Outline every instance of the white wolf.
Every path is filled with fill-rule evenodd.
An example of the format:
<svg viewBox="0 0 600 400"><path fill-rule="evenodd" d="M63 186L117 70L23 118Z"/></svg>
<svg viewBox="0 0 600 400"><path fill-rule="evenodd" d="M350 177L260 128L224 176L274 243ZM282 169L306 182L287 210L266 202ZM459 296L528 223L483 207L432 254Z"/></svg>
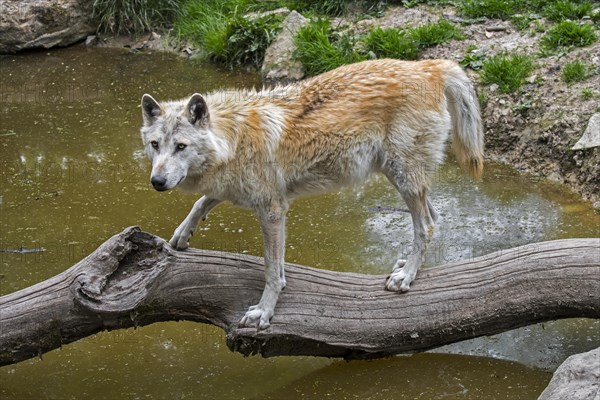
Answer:
<svg viewBox="0 0 600 400"><path fill-rule="evenodd" d="M427 198L427 191L435 170L442 160L448 135L452 132L453 147L459 161L475 177L481 176L483 165L483 135L478 102L471 81L455 62L444 60L409 62L394 60L375 60L344 66L298 84L260 91L221 91L172 102L158 102L146 94L142 97L143 125L141 129L142 138L152 165L151 183L158 192L177 187L202 194L169 242L175 249L185 249L200 220L204 219L212 208L225 200L256 211L264 238L265 287L259 303L249 308L239 325L268 328L281 290L285 287L284 262L286 211L294 198L363 182L373 172L383 173L402 196L410 211L414 228L414 250L405 261L398 259L385 285L389 291L407 291L419 268L437 215Z"/></svg>

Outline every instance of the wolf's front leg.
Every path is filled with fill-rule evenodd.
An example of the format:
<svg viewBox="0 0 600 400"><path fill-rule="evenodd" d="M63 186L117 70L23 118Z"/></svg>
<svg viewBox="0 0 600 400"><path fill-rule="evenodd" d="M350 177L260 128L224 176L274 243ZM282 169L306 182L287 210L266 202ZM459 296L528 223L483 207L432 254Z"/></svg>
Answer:
<svg viewBox="0 0 600 400"><path fill-rule="evenodd" d="M265 287L261 298L258 304L250 307L240 322L239 327L255 327L259 329L265 329L269 327L280 292L285 287L284 266L285 238L285 214L287 210L287 205L276 204L259 211L259 217L264 243L265 277Z"/></svg>
<svg viewBox="0 0 600 400"><path fill-rule="evenodd" d="M198 201L196 201L192 209L188 215L175 231L169 242L171 246L179 250L186 249L189 245L188 241L190 237L195 231L200 220L204 220L210 211L221 202L221 200L210 198L206 196L202 196Z"/></svg>

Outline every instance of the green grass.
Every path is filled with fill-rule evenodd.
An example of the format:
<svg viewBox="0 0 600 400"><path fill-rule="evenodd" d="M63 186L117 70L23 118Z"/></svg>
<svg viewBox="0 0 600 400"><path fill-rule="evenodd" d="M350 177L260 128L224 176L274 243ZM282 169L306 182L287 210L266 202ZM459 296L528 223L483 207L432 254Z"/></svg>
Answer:
<svg viewBox="0 0 600 400"><path fill-rule="evenodd" d="M411 29L410 34L420 47L429 47L448 42L452 40L461 40L465 38L462 32L458 27L446 20L442 19L436 23L427 24Z"/></svg>
<svg viewBox="0 0 600 400"><path fill-rule="evenodd" d="M462 39L463 35L460 29L451 23L445 20L406 30L375 28L365 35L359 38L354 37L351 33L336 33L331 30L330 23L324 20L315 20L301 30L296 38L297 49L295 57L304 65L307 75L315 75L349 63L360 61L370 58L391 58L409 60L417 60L424 48L437 45L455 39Z"/></svg>
<svg viewBox="0 0 600 400"><path fill-rule="evenodd" d="M593 7L592 4L586 1L582 2L564 1L556 1L545 8L544 13L545 16L552 21L561 22L567 19L573 20L577 20L587 16L592 16Z"/></svg>
<svg viewBox="0 0 600 400"><path fill-rule="evenodd" d="M578 60L574 61L566 64L563 68L561 76L562 80L568 84L585 80L589 74L587 65Z"/></svg>
<svg viewBox="0 0 600 400"><path fill-rule="evenodd" d="M594 97L594 93L592 89L588 88L586 88L582 90L581 94L581 98L584 100L588 100Z"/></svg>
<svg viewBox="0 0 600 400"><path fill-rule="evenodd" d="M95 0L93 4L93 17L99 21L98 31L118 33L129 33L138 34L162 27L171 22L181 12L180 1L176 0Z"/></svg>
<svg viewBox="0 0 600 400"><path fill-rule="evenodd" d="M214 0L189 0L185 4L181 17L174 22L174 29L178 38L182 40L188 40L200 47L206 57L230 67L236 67L249 65L258 68L262 63L266 49L279 31L283 17L278 15L270 15L252 18L244 18L244 15L256 9L257 5L254 1L238 0L226 2Z"/></svg>
<svg viewBox="0 0 600 400"><path fill-rule="evenodd" d="M415 60L420 56L422 49L444 43L456 39L461 41L464 37L459 28L446 20L441 20L436 23L426 24L418 27L405 30L400 30L392 28L376 28L370 31L363 40L364 42L366 51L373 53L377 58L392 58L408 60Z"/></svg>
<svg viewBox="0 0 600 400"><path fill-rule="evenodd" d="M553 50L564 47L585 47L595 42L598 38L592 26L587 24L581 24L571 21L564 21L559 23L547 31L545 35L542 36L541 41L542 46L546 49Z"/></svg>
<svg viewBox="0 0 600 400"><path fill-rule="evenodd" d="M593 5L587 0L574 0L570 1L566 0L457 0L457 6L461 15L471 18L497 18L507 20L511 20L521 29L533 19L539 19L542 15L555 22L559 22L569 19L573 20L582 18L585 16L593 17Z"/></svg>
<svg viewBox="0 0 600 400"><path fill-rule="evenodd" d="M325 0L321 1L307 0L271 0L270 2L277 3L279 7L286 7L304 14L311 14L318 17L338 17L343 15L352 14L356 16L381 17L389 2L385 0L376 1L368 0Z"/></svg>
<svg viewBox="0 0 600 400"><path fill-rule="evenodd" d="M342 65L364 60L366 56L360 54L354 49L355 45L355 39L349 34L336 34L330 30L330 21L317 19L312 21L298 32L295 41L297 48L294 57L302 63L308 76L313 76L338 67Z"/></svg>
<svg viewBox="0 0 600 400"><path fill-rule="evenodd" d="M504 53L501 53L487 59L483 63L481 74L481 79L484 84L497 84L501 93L511 93L516 91L524 84L525 80L531 73L534 67L534 64L531 57L526 55L518 54L509 55Z"/></svg>
<svg viewBox="0 0 600 400"><path fill-rule="evenodd" d="M480 50L474 45L469 45L466 50L466 56L458 63L464 68L470 68L474 70L480 70L483 66L483 62L485 58L484 53Z"/></svg>
<svg viewBox="0 0 600 400"><path fill-rule="evenodd" d="M414 40L412 36L406 32L391 28L388 29L376 28L371 30L364 40L366 50L373 53L378 58L393 58L407 60L415 60L419 57L421 50L418 45L418 42Z"/></svg>
<svg viewBox="0 0 600 400"><path fill-rule="evenodd" d="M460 13L464 16L471 18L480 18L484 17L493 18L507 19L515 13L515 1L485 0L460 0L457 5Z"/></svg>
<svg viewBox="0 0 600 400"><path fill-rule="evenodd" d="M269 1L253 0L233 0L229 1L211 0L184 0L181 15L174 22L174 31L179 41L188 40L195 44L202 50L205 57L231 67L250 65L259 68L262 62L266 49L280 29L283 16L268 16L252 19L242 17L250 12L264 11L285 7L312 16L315 21L318 15L335 16L342 15L351 7L369 12L381 9L383 5L363 0L348 1L344 0L327 0L320 2L305 0L273 0ZM352 48L355 41L349 35L337 37L329 31L326 35L331 46L324 46L324 41L318 41L312 44L308 43L300 51L305 53L305 58L318 57L319 45L325 53L321 64L336 65L341 62L345 63L360 59ZM318 70L325 68L321 66L314 69Z"/></svg>

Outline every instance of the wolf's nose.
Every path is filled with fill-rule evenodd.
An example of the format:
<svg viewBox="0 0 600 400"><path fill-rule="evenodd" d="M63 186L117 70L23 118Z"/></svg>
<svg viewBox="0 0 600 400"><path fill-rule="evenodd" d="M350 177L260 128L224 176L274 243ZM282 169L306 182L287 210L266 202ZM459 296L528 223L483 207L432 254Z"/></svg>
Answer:
<svg viewBox="0 0 600 400"><path fill-rule="evenodd" d="M165 187L167 179L165 177L161 176L154 176L152 177L151 178L151 183L155 189L155 190L159 191L163 191L168 189Z"/></svg>

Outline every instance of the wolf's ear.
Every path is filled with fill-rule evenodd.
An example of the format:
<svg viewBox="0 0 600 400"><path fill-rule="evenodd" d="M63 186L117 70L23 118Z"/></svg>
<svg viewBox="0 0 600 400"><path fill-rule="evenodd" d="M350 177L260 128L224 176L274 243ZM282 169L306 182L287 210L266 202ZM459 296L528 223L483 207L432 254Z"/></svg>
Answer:
<svg viewBox="0 0 600 400"><path fill-rule="evenodd" d="M199 93L195 93L190 99L186 106L185 113L189 120L193 125L205 125L208 123L209 117L208 107L206 102L203 97Z"/></svg>
<svg viewBox="0 0 600 400"><path fill-rule="evenodd" d="M148 126L152 125L159 115L160 116L163 112L163 110L156 100L148 94L144 94L142 97L141 105L144 123L144 125Z"/></svg>

